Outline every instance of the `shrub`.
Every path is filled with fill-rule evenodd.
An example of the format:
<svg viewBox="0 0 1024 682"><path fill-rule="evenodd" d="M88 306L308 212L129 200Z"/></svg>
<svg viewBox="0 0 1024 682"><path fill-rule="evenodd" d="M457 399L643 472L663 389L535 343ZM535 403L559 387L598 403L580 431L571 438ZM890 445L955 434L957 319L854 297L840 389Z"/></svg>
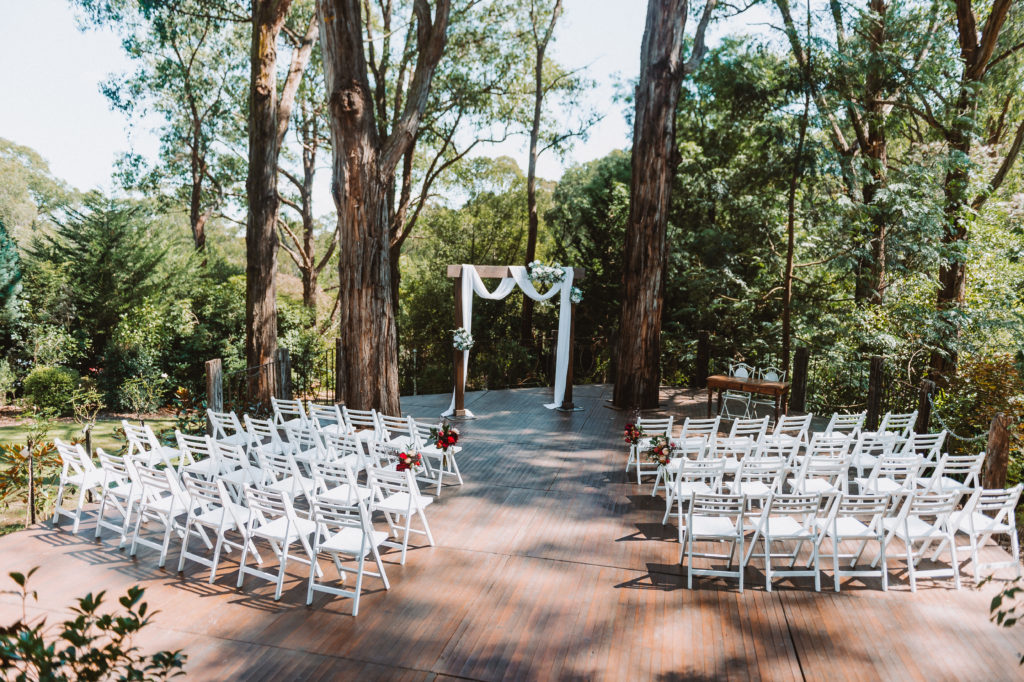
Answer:
<svg viewBox="0 0 1024 682"><path fill-rule="evenodd" d="M51 410L61 415L66 415L72 412L74 394L78 384L79 375L73 370L62 367L39 366L33 369L24 382L24 396L32 404L44 410Z"/></svg>
<svg viewBox="0 0 1024 682"><path fill-rule="evenodd" d="M17 381L17 377L8 360L6 359L0 359L0 406L5 406L14 395L14 391Z"/></svg>

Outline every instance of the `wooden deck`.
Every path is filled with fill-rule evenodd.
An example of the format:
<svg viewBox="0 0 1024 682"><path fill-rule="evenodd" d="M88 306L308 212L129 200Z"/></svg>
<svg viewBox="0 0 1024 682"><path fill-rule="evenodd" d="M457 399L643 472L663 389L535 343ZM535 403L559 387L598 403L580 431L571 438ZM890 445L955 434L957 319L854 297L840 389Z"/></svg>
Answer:
<svg viewBox="0 0 1024 682"><path fill-rule="evenodd" d="M370 578L358 618L350 617L350 600L319 596L311 609L304 606L306 567L291 569L281 602L272 601L273 585L249 577L243 590L235 590L234 555L227 558L215 585L206 584L207 569L188 563L185 576L156 568L156 553L142 549L134 560L108 542L93 543L91 519L78 537L45 525L0 538L0 568L4 572L42 566L32 581L41 601L28 611L57 621L74 597L104 588L111 599L136 582L147 588L146 599L160 612L140 646L185 649L192 679L547 679L624 680L721 679L982 680L1021 679L1016 654L1024 651L1024 626L1005 631L986 620L994 585L955 591L947 581L923 581L911 595L901 564L895 565L889 593L877 590L877 581L849 579L841 593L813 591L810 579L779 583L769 595L759 568L749 568L746 592L739 594L733 581L701 579L691 592L677 563L676 527L660 525L664 503L625 479L621 427L629 415L605 408L611 387L583 386L574 392L580 412L566 413L544 410L544 391L530 389L467 394L467 405L479 418L461 425L466 447L460 462L467 485L447 488L428 511L437 546L410 549L406 566L399 566L393 550L385 556L392 589L386 593ZM446 406L450 396L403 398L404 411L430 419ZM668 411L701 413L704 393L669 392L665 397ZM1 595L0 616L6 624L20 615L20 603L9 595ZM174 550L167 566L177 566Z"/></svg>

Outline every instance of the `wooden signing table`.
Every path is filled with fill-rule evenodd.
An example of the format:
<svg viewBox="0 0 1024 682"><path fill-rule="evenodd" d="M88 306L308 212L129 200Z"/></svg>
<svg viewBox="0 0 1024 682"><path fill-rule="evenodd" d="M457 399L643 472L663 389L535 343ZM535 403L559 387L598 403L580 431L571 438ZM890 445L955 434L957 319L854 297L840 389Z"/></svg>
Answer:
<svg viewBox="0 0 1024 682"><path fill-rule="evenodd" d="M712 401L714 390L718 388L718 396L717 405L719 413L721 413L723 400L722 395L722 390L734 390L773 396L775 401L774 416L777 424L781 413L785 415L790 383L779 381L769 381L752 378L745 378L722 375L712 375L707 378L708 398L708 417L712 417Z"/></svg>

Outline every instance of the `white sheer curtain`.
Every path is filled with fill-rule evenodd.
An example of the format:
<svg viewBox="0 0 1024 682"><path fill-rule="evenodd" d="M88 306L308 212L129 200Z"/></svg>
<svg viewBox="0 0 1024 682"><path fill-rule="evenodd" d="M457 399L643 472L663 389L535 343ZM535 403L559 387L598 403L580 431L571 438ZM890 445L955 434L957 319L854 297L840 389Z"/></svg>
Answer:
<svg viewBox="0 0 1024 682"><path fill-rule="evenodd" d="M508 296L517 285L530 298L537 301L549 300L560 293L559 318L559 326L557 335L554 402L544 405L549 409L557 408L562 404L565 392L569 358L569 338L571 319L571 291L573 280L573 268L564 266L565 277L562 282L554 285L543 294L539 293L530 279L525 266L510 266L511 277L503 278L493 292L488 291L474 266L462 264L461 300L462 304L462 326L472 334L472 302L474 293L485 299L500 300ZM455 394L453 390L452 403L442 416L450 416L454 414L455 404ZM465 378L468 374L468 351L464 355L463 390L465 387ZM466 410L467 416L473 416L471 411Z"/></svg>

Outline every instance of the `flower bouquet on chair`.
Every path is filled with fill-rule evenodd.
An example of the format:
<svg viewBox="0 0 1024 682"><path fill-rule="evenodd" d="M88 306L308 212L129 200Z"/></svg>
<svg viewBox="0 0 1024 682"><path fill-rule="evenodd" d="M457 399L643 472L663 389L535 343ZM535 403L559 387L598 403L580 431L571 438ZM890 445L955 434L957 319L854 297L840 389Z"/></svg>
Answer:
<svg viewBox="0 0 1024 682"><path fill-rule="evenodd" d="M672 454L676 447L666 435L659 435L652 438L647 454L648 458L652 461L658 462L659 466L664 466L668 464L672 458Z"/></svg>
<svg viewBox="0 0 1024 682"><path fill-rule="evenodd" d="M447 467L447 457L451 449L456 448L460 435L459 431L452 426L446 419L430 430L430 435L435 447L444 453L444 463Z"/></svg>
<svg viewBox="0 0 1024 682"><path fill-rule="evenodd" d="M398 462L396 468L397 471L415 470L422 466L422 458L420 453L416 452L409 453L404 451L397 454Z"/></svg>
<svg viewBox="0 0 1024 682"><path fill-rule="evenodd" d="M641 440L645 437L643 430L634 423L630 422L625 425L625 443L631 446L635 446L639 444Z"/></svg>

